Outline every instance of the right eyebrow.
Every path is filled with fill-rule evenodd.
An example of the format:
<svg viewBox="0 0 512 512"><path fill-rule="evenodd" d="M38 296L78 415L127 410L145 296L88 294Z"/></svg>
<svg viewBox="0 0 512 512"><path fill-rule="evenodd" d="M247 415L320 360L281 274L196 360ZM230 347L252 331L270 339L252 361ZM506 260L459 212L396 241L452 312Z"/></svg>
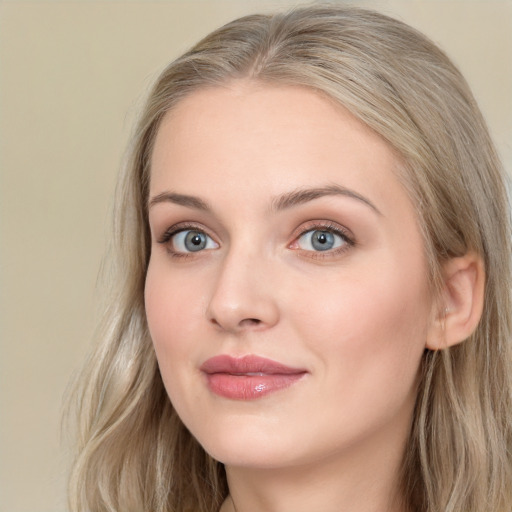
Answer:
<svg viewBox="0 0 512 512"><path fill-rule="evenodd" d="M175 204L179 205L204 211L211 211L211 209L207 202L197 197L188 195L175 193L166 191L155 196L151 198L148 202L148 210L157 204L169 202Z"/></svg>

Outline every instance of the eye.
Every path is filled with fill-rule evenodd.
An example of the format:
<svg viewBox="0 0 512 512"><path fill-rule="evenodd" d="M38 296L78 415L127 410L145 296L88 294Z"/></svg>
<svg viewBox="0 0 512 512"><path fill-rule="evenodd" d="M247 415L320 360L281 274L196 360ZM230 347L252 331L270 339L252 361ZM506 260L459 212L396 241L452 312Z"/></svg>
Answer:
<svg viewBox="0 0 512 512"><path fill-rule="evenodd" d="M329 229L312 229L303 233L297 240L297 247L303 250L321 252L339 248L351 242L342 234Z"/></svg>
<svg viewBox="0 0 512 512"><path fill-rule="evenodd" d="M175 253L193 253L208 249L214 249L218 248L218 244L209 236L205 233L199 230L193 229L186 229L168 235L166 242L170 242L171 247L170 250Z"/></svg>

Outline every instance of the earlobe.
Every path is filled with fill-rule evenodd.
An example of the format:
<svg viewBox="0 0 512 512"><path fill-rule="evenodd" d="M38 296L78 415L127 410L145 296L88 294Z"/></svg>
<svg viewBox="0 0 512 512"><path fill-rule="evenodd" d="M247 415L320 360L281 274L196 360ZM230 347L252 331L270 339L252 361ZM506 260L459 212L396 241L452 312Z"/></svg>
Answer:
<svg viewBox="0 0 512 512"><path fill-rule="evenodd" d="M428 334L426 347L432 350L440 350L460 343L469 337L475 330L481 317L483 309L485 281L485 272L482 258L471 252L461 257L452 258L443 265L444 292L441 298L442 306L436 313Z"/></svg>

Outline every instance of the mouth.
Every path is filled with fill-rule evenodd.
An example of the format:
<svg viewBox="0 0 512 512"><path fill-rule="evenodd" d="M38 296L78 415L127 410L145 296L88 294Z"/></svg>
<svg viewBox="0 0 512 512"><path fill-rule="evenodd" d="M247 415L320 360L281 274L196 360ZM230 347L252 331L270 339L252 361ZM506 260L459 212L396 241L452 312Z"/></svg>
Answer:
<svg viewBox="0 0 512 512"><path fill-rule="evenodd" d="M269 359L251 355L238 358L227 355L222 355L207 359L200 368L206 378L207 384L211 392L222 397L234 400L254 400L289 387L303 378L308 372L304 369L290 367Z"/></svg>

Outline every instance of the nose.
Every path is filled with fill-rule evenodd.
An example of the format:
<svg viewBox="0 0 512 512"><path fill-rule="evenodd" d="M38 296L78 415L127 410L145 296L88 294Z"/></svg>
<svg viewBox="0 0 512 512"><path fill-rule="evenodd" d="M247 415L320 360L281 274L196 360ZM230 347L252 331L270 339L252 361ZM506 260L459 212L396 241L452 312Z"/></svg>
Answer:
<svg viewBox="0 0 512 512"><path fill-rule="evenodd" d="M279 319L279 311L277 302L275 282L271 275L269 262L264 261L262 255L252 254L242 250L238 251L233 249L225 258L216 280L208 306L207 311L208 320L217 327L227 332L237 334L253 330L265 330L275 325Z"/></svg>

